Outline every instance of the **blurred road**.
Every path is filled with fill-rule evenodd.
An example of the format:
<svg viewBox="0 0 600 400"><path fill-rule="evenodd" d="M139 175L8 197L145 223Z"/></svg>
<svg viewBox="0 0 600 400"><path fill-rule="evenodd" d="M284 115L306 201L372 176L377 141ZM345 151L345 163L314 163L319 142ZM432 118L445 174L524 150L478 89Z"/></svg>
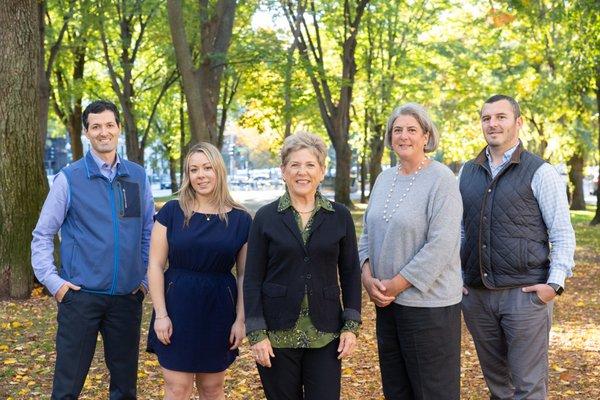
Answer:
<svg viewBox="0 0 600 400"><path fill-rule="evenodd" d="M242 204L253 214L262 206L279 198L283 193L283 189L266 189L264 190L235 190L231 191L231 194L234 199ZM168 189L160 189L156 186L153 185L153 193L154 197L165 197L170 195L171 191ZM324 189L322 193L329 199L333 200L334 196L333 190ZM360 197L360 192L355 192L350 194L353 201L358 201Z"/></svg>

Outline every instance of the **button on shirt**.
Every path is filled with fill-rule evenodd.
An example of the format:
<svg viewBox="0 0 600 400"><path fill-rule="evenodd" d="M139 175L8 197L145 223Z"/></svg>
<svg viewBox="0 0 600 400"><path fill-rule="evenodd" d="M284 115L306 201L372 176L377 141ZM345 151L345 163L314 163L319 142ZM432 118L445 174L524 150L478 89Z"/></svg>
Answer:
<svg viewBox="0 0 600 400"><path fill-rule="evenodd" d="M564 287L566 278L572 276L572 270L574 266L575 236L571 223L565 183L555 168L550 163L543 163L535 173L532 179L531 188L536 199L549 235L549 242L551 246L550 255L550 268L547 283L554 283ZM506 167L517 148L518 144L505 152L499 165L493 165L488 146L485 152L493 179ZM461 175L459 171L459 181Z"/></svg>
<svg viewBox="0 0 600 400"><path fill-rule="evenodd" d="M40 282L54 295L66 281L60 277L54 264L54 235L59 231L66 216L70 202L68 182L64 173L60 172L55 178L42 209L39 220L33 233L31 248L32 253L31 257L33 267ZM154 215L154 203L150 185L147 178L146 185L146 190L144 194L146 207L143 217L144 221L142 242L148 243ZM116 162L111 166L90 150L92 156L99 168L102 175L111 181L115 178L120 161L120 157L116 154ZM147 251L143 256L144 263L147 264L148 256ZM145 277L142 283L147 289L147 281Z"/></svg>

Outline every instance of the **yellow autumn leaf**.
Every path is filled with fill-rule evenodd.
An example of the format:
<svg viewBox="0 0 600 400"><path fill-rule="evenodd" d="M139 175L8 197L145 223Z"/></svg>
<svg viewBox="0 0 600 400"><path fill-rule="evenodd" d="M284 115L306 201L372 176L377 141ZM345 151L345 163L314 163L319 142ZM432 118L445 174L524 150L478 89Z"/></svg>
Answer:
<svg viewBox="0 0 600 400"><path fill-rule="evenodd" d="M18 361L14 358L10 358L5 360L4 359L4 364L7 365L15 364Z"/></svg>
<svg viewBox="0 0 600 400"><path fill-rule="evenodd" d="M88 376L85 381L84 386L86 389L90 389L93 385L93 384L92 380Z"/></svg>
<svg viewBox="0 0 600 400"><path fill-rule="evenodd" d="M15 322L12 322L12 328L18 328L22 326L23 325L19 322L17 321L13 321Z"/></svg>
<svg viewBox="0 0 600 400"><path fill-rule="evenodd" d="M0 351L8 351L9 347L6 345L0 345Z"/></svg>
<svg viewBox="0 0 600 400"><path fill-rule="evenodd" d="M562 373L560 372L565 372L566 370L566 369L559 366L557 365L559 364L552 364L552 369L557 372Z"/></svg>

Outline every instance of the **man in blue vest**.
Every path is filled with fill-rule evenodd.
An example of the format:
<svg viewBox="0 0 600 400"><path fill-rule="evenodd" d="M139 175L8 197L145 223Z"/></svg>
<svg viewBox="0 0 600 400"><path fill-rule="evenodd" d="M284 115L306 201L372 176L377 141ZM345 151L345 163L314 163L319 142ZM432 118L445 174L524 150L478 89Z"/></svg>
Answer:
<svg viewBox="0 0 600 400"><path fill-rule="evenodd" d="M464 285L462 307L465 321L474 341L484 377L493 399L546 399L548 394L548 347L554 298L563 292L566 278L572 275L575 239L569 215L565 184L555 169L539 157L525 150L518 136L522 123L519 106L512 97L496 95L487 99L480 112L483 133L488 146L474 159L466 163L460 173L460 189L463 200L463 241L461 251Z"/></svg>
<svg viewBox="0 0 600 400"><path fill-rule="evenodd" d="M54 296L58 304L56 347L57 352L52 395L52 399L77 399L82 389L95 351L99 331L103 338L105 361L110 373L110 399L135 399L142 305L147 288L146 277L150 234L153 220L154 206L150 185L144 170L141 166L121 158L116 152L120 131L119 114L115 105L107 101L93 101L84 111L82 116L84 132L92 147L83 158L64 168L55 178L34 231L32 245L32 263L36 277ZM61 241L61 268L58 272L53 259L53 239L60 229Z"/></svg>

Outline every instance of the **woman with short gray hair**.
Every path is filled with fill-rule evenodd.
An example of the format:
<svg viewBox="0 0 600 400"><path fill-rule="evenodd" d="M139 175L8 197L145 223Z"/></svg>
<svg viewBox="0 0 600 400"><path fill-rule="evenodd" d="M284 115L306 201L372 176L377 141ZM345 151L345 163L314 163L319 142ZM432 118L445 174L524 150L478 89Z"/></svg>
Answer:
<svg viewBox="0 0 600 400"><path fill-rule="evenodd" d="M462 286L460 256L460 224L462 216L462 203L456 178L446 166L427 157L425 153L435 151L439 142L439 133L425 109L417 104L409 103L395 109L387 122L386 143L398 156L400 164L381 173L372 189L368 207L365 213L363 232L359 242L359 250L363 284L376 308L376 326L380 368L385 399L460 399L460 303L462 296Z"/></svg>
<svg viewBox="0 0 600 400"><path fill-rule="evenodd" d="M356 347L356 336L360 322L361 299L360 272L354 225L350 212L342 205L329 200L319 192L318 188L325 175L326 147L322 139L310 133L299 133L286 138L281 150L282 172L287 190L278 200L261 208L256 214L249 237L248 254L244 284L244 302L246 313L246 331L267 399L314 400L340 400L341 359L350 356Z"/></svg>
<svg viewBox="0 0 600 400"><path fill-rule="evenodd" d="M280 151L282 166L288 163L291 154L302 149L306 149L312 153L316 158L320 166L324 169L325 167L325 162L327 155L327 148L323 140L319 136L306 132L299 132L286 138Z"/></svg>

